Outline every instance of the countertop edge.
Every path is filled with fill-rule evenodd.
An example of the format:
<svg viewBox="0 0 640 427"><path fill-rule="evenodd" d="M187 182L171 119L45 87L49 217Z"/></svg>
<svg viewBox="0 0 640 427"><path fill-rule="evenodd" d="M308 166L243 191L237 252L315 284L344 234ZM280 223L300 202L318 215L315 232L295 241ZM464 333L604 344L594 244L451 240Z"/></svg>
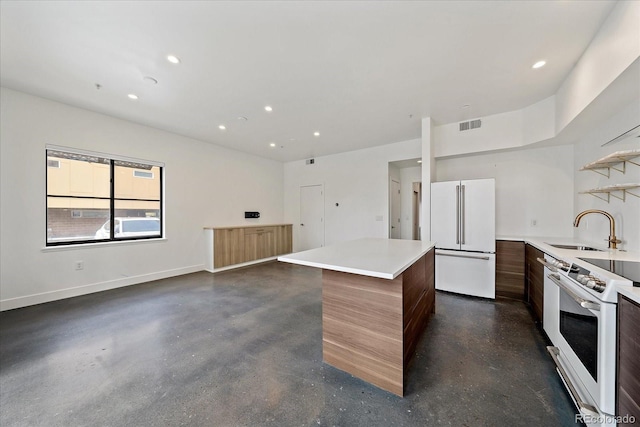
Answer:
<svg viewBox="0 0 640 427"><path fill-rule="evenodd" d="M393 271L379 271L373 270L334 264L329 264L321 262L299 259L295 257L296 253L277 257L278 261L318 268L347 273L357 274L365 276L392 280L396 278L422 257L435 248L435 242L428 241L428 246L417 251L415 255L407 259L400 267Z"/></svg>
<svg viewBox="0 0 640 427"><path fill-rule="evenodd" d="M206 226L202 228L205 230L223 230L228 229L251 228L265 227L288 226L292 226L292 223L278 223L274 224L253 224L245 225L223 226Z"/></svg>
<svg viewBox="0 0 640 427"><path fill-rule="evenodd" d="M322 263L288 258L285 255L277 258L281 262L285 262L300 265L347 273L349 273L390 280L394 279L401 273L394 275L388 273L378 272L347 267L331 265Z"/></svg>
<svg viewBox="0 0 640 427"><path fill-rule="evenodd" d="M616 289L619 295L621 295L625 296L631 300L638 304L640 304L640 288L638 287L622 286L618 286Z"/></svg>

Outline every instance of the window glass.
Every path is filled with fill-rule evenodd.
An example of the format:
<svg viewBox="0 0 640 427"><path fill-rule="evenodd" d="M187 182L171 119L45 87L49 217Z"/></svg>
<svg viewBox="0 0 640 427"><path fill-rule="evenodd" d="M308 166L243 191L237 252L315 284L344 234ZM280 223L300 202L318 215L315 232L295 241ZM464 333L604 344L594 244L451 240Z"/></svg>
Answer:
<svg viewBox="0 0 640 427"><path fill-rule="evenodd" d="M162 167L135 162L110 159L103 156L70 153L58 150L47 150L47 245L56 245L83 242L158 237L162 236L161 209ZM113 231L111 227L112 220L114 224Z"/></svg>
<svg viewBox="0 0 640 427"><path fill-rule="evenodd" d="M50 150L47 156L47 243L61 243L73 241L83 241L95 239L96 231L110 215L110 166L107 158L84 156Z"/></svg>

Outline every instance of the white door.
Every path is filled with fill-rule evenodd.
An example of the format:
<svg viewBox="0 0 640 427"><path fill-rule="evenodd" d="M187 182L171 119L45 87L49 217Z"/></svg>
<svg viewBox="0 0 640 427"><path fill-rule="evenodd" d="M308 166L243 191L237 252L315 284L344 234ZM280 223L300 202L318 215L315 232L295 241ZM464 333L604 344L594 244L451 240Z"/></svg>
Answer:
<svg viewBox="0 0 640 427"><path fill-rule="evenodd" d="M495 252L495 179L479 179L475 180L461 181L461 210L462 214L460 235L461 249L468 251Z"/></svg>
<svg viewBox="0 0 640 427"><path fill-rule="evenodd" d="M458 196L460 185L460 181L452 181L448 182L437 182L431 184L431 241L435 242L437 248L448 249L460 249L459 223L458 208L459 201Z"/></svg>
<svg viewBox="0 0 640 427"><path fill-rule="evenodd" d="M300 214L299 239L298 239L300 251L317 248L324 246L324 206L323 185L314 185L310 186L300 186Z"/></svg>
<svg viewBox="0 0 640 427"><path fill-rule="evenodd" d="M393 239L401 239L401 204L400 183L394 180L390 180L390 224L389 237Z"/></svg>

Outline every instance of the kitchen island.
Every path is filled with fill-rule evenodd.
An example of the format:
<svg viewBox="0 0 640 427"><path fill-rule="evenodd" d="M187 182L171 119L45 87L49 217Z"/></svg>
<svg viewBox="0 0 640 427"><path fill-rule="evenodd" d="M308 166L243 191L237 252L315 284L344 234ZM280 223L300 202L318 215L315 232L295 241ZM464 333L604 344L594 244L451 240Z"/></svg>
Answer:
<svg viewBox="0 0 640 427"><path fill-rule="evenodd" d="M434 259L434 244L429 242L375 238L365 238L278 257L279 261L322 268L322 300L323 360L327 363L392 393L403 397L405 375L414 350L431 314L435 312Z"/></svg>

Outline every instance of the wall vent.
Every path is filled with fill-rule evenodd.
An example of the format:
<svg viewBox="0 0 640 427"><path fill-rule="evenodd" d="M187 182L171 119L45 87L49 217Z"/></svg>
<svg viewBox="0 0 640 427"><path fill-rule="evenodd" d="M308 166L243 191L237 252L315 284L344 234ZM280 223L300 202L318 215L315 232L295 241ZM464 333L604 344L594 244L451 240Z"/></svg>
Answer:
<svg viewBox="0 0 640 427"><path fill-rule="evenodd" d="M459 123L459 131L464 131L472 129L476 129L481 127L481 120L479 119L478 119L470 121L464 122Z"/></svg>
<svg viewBox="0 0 640 427"><path fill-rule="evenodd" d="M306 162L307 165L311 165L315 164L315 159L313 158L309 159L307 159Z"/></svg>

